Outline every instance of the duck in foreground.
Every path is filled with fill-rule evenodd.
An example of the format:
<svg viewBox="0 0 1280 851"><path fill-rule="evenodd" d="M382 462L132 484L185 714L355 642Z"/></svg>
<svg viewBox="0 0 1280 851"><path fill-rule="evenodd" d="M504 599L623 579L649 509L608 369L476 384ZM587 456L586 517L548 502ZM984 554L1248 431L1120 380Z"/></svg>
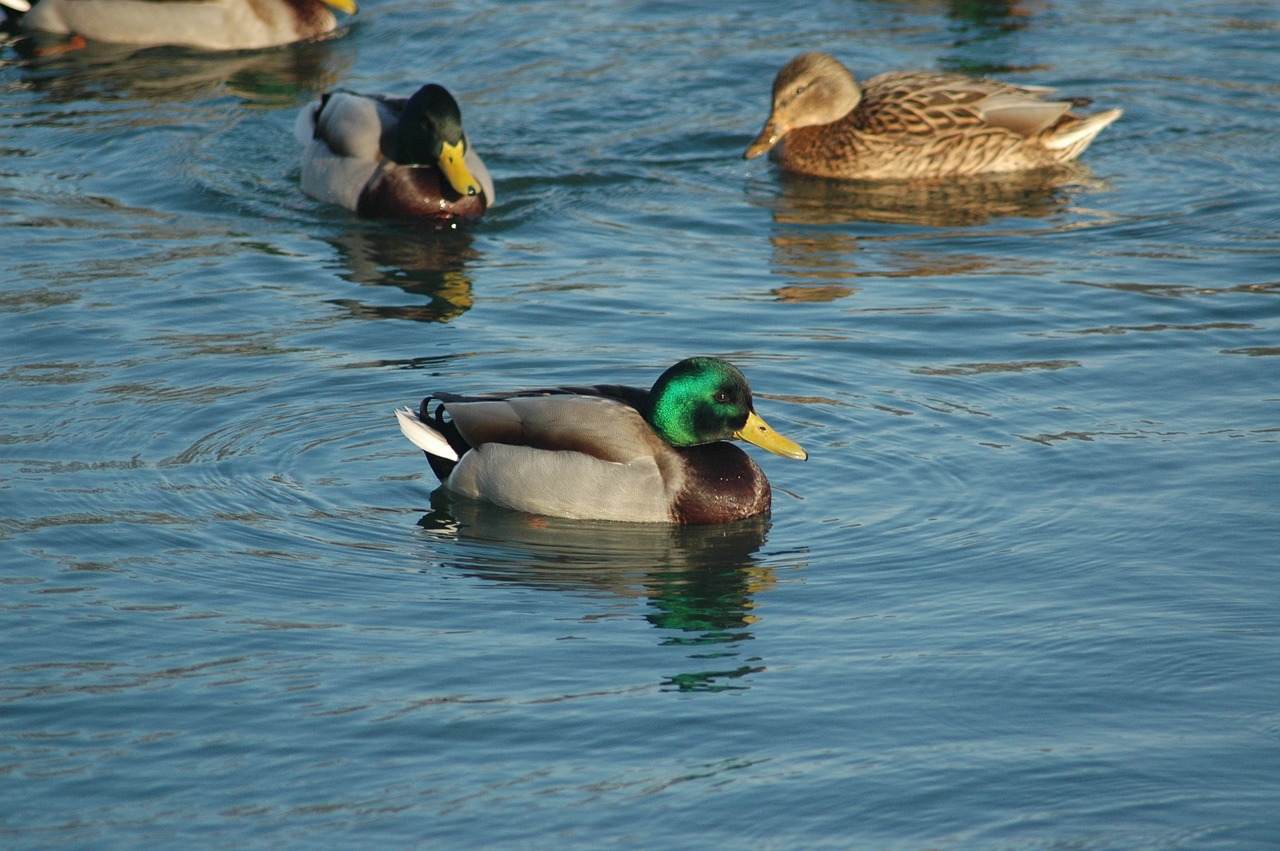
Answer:
<svg viewBox="0 0 1280 851"><path fill-rule="evenodd" d="M651 390L615 385L561 388L469 397L437 392L425 398L417 414L407 407L396 411L401 430L408 439L425 452L434 471L449 490L523 512L568 518L697 525L737 521L769 512L772 492L762 471L742 450L724 441L740 438L784 457L806 460L805 449L774 431L754 411L750 388L740 370L720 359L699 357L683 360L662 373Z"/></svg>
<svg viewBox="0 0 1280 851"><path fill-rule="evenodd" d="M21 21L24 29L77 36L90 40L133 45L179 45L208 50L245 50L272 47L321 36L336 29L339 24L331 8L353 15L357 10L354 0L41 0L26 12L27 0L0 0L5 5L25 13Z"/></svg>
<svg viewBox="0 0 1280 851"><path fill-rule="evenodd" d="M905 179L1018 171L1067 163L1084 151L1098 133L1122 115L1118 108L1080 117L1068 110L1089 101L1044 99L1054 90L952 74L893 72L870 78L861 89L846 66L829 54L809 51L790 60L775 77L771 113L764 127L743 154L748 160L783 144L773 155L786 170L817 176L852 179Z"/></svg>
<svg viewBox="0 0 1280 851"><path fill-rule="evenodd" d="M337 204L370 218L423 218L448 221L478 217L496 201L492 179L463 128L460 108L450 93L441 86L429 83L407 99L334 90L303 110L296 121L295 134L305 147L302 164L302 190L321 201Z"/></svg>

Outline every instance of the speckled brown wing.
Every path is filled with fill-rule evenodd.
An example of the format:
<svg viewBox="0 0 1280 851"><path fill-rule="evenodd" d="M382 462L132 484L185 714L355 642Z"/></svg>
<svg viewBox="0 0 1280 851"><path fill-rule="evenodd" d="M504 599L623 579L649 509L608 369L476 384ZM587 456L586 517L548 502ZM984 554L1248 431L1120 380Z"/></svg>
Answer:
<svg viewBox="0 0 1280 851"><path fill-rule="evenodd" d="M898 72L879 75L867 81L861 102L850 117L857 129L868 134L924 136L996 126L1029 136L1050 125L1070 107L1070 101L1044 101L1042 96L1052 90L1017 86L993 80L968 78L961 75Z"/></svg>

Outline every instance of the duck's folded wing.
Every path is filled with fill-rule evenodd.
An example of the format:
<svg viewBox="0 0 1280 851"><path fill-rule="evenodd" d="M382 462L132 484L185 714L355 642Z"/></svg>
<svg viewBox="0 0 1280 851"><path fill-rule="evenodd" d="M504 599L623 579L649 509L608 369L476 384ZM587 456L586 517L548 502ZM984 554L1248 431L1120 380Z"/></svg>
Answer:
<svg viewBox="0 0 1280 851"><path fill-rule="evenodd" d="M337 156L375 161L383 158L382 139L385 134L391 132L398 121L399 112L391 106L388 99L377 96L367 96L339 90L325 95L317 105L305 110L296 128L297 134L304 143L310 139L304 138L309 127L310 137L323 142Z"/></svg>
<svg viewBox="0 0 1280 851"><path fill-rule="evenodd" d="M635 408L613 398L569 395L547 395L543 396L518 396L500 400L458 402L446 401L445 408L464 439L473 447L494 443L556 451L578 452L601 460L625 464L642 457L652 457L668 448L648 426Z"/></svg>
<svg viewBox="0 0 1280 851"><path fill-rule="evenodd" d="M987 123L1007 129L1029 138L1035 136L1048 129L1068 111L1073 103L1066 101L1047 101L1014 92L993 95L982 102L979 108Z"/></svg>
<svg viewBox="0 0 1280 851"><path fill-rule="evenodd" d="M1043 97L1054 90L1042 87L1013 85L994 80L970 78L963 75L895 72L877 76L867 82L863 100L857 110L864 130L874 133L893 134L930 135L988 124L1002 127L1030 136L1050 125L1072 105L1066 101L1045 101Z"/></svg>

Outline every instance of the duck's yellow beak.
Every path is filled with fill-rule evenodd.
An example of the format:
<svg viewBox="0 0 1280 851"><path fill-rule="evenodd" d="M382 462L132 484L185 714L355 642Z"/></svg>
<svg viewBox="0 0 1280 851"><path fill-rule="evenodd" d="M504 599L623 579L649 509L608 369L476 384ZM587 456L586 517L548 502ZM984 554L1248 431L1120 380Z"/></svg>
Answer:
<svg viewBox="0 0 1280 851"><path fill-rule="evenodd" d="M357 6L354 0L323 0L323 2L332 7L347 14L355 14L357 11Z"/></svg>
<svg viewBox="0 0 1280 851"><path fill-rule="evenodd" d="M772 114L761 131L747 148L743 155L744 159L750 159L758 156L772 149L792 128L778 122Z"/></svg>
<svg viewBox="0 0 1280 851"><path fill-rule="evenodd" d="M753 411L751 411L743 427L732 436L748 442L781 456L799 460L807 460L807 452L799 445L778 433Z"/></svg>
<svg viewBox="0 0 1280 851"><path fill-rule="evenodd" d="M455 144L443 143L439 161L439 165L446 178L455 190L461 195L472 196L480 194L482 189L479 183L471 173L464 160L464 146L461 141Z"/></svg>

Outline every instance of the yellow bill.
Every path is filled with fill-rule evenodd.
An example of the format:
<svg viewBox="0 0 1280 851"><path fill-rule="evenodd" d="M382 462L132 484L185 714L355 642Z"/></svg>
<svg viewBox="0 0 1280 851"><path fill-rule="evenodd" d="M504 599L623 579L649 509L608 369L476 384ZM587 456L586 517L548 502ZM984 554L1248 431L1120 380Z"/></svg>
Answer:
<svg viewBox="0 0 1280 851"><path fill-rule="evenodd" d="M442 149L439 161L439 165L446 178L458 194L473 196L481 192L482 188L476 179L471 173L464 160L464 144L460 142L453 144L447 143L442 143Z"/></svg>
<svg viewBox="0 0 1280 851"><path fill-rule="evenodd" d="M347 14L355 14L357 11L357 6L354 0L322 0L328 5Z"/></svg>
<svg viewBox="0 0 1280 851"><path fill-rule="evenodd" d="M773 453L781 456L799 460L807 460L807 452L799 445L775 431L758 415L752 410L743 427L732 436L753 444Z"/></svg>

